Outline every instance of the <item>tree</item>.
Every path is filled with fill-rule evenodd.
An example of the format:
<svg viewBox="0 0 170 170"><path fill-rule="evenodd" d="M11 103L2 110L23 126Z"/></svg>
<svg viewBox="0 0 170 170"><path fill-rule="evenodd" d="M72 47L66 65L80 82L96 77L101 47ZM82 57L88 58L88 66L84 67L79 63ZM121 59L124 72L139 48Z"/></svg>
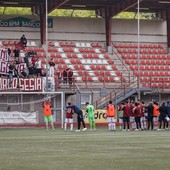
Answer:
<svg viewBox="0 0 170 170"><path fill-rule="evenodd" d="M57 16L74 17L80 17L95 18L97 17L95 13L95 11L89 10L69 10L55 9L48 15L51 16ZM32 15L31 8L25 8L17 7L19 8L9 7L0 7L0 15ZM137 17L136 13L130 12L123 12L113 17L114 18L131 19L137 18ZM156 19L156 18L155 14L151 13L140 13L140 18L143 19Z"/></svg>

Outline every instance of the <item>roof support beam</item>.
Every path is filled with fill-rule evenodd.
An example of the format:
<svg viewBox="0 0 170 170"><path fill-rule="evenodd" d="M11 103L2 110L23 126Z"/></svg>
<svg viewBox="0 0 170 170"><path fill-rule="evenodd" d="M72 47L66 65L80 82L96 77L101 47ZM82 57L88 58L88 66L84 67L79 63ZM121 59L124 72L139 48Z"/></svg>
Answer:
<svg viewBox="0 0 170 170"><path fill-rule="evenodd" d="M167 10L166 13L167 29L167 44L169 52L170 52L170 10Z"/></svg>
<svg viewBox="0 0 170 170"><path fill-rule="evenodd" d="M104 12L106 12L105 17L106 15L105 19L105 23L106 37L106 45L107 47L111 46L111 42L112 44L111 40L112 42L111 37L112 31L111 33L112 27L112 17L109 16L109 14L107 14L110 10L109 9Z"/></svg>
<svg viewBox="0 0 170 170"><path fill-rule="evenodd" d="M127 1L122 1L113 7L108 7L108 6L104 8L102 8L98 10L96 10L96 14L104 18L105 18L105 22L106 38L106 45L107 47L111 46L112 41L111 37L112 23L112 17L132 7L133 6L137 5L138 1L136 0L125 0ZM144 0L139 0L139 2L140 2Z"/></svg>
<svg viewBox="0 0 170 170"><path fill-rule="evenodd" d="M70 0L48 0L48 13L52 12L53 10L58 8ZM34 6L31 8L32 12L33 13L40 16L40 15L45 13L45 5L47 4L43 3L42 4L35 6Z"/></svg>
<svg viewBox="0 0 170 170"><path fill-rule="evenodd" d="M111 18L112 17L124 11L125 11L134 6L137 5L138 1L136 0L127 0L125 1L121 1L121 2L116 4L115 6L109 7L102 8L97 10L96 9L96 14L104 18L108 16L108 14ZM110 9L106 11L108 12L105 12L106 8L108 9L108 8ZM139 0L139 2L141 2L144 0Z"/></svg>
<svg viewBox="0 0 170 170"><path fill-rule="evenodd" d="M46 40L46 23L47 25L46 20L46 15L45 14L41 14L40 17L40 24L41 22L40 27L40 33L41 41L41 45L45 44Z"/></svg>
<svg viewBox="0 0 170 170"><path fill-rule="evenodd" d="M68 2L70 0L48 0L48 11L49 13L53 11L53 10L58 8Z"/></svg>
<svg viewBox="0 0 170 170"><path fill-rule="evenodd" d="M167 46L170 53L170 10L164 10L162 11L156 13L156 14L158 18L162 19L167 21Z"/></svg>
<svg viewBox="0 0 170 170"><path fill-rule="evenodd" d="M31 9L32 13L38 15L39 16L45 13L45 4L41 4L36 6L31 7Z"/></svg>

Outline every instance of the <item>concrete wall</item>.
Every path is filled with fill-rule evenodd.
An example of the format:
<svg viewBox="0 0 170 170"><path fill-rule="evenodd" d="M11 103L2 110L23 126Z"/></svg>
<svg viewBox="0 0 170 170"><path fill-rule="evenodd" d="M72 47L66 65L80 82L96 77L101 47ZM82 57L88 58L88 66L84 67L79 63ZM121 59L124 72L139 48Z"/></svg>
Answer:
<svg viewBox="0 0 170 170"><path fill-rule="evenodd" d="M58 17L53 17L53 28L49 28L49 34L48 36L49 40L61 40L82 41L96 41L105 42L105 23L104 19L84 18L78 18ZM167 41L166 34L167 36L166 25L166 21L155 21L140 20L140 28L141 42L157 42L166 43ZM112 41L116 42L118 41L137 42L137 31L138 33L137 24L137 20L136 20L113 19L112 26ZM40 28L31 28L17 27L13 28L5 27L0 27L0 40L7 39L15 39L15 40L20 38L23 33L30 40L35 40L40 41ZM37 17L29 16L26 18L33 18L38 21L40 19ZM1 19L6 19L11 18L8 16L0 16ZM17 17L16 15L12 17Z"/></svg>

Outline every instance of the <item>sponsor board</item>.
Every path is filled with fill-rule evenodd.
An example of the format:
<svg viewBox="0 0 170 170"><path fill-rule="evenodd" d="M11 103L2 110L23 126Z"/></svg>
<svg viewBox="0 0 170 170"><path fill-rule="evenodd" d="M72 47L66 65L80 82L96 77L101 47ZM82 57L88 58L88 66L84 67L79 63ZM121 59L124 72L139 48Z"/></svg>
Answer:
<svg viewBox="0 0 170 170"><path fill-rule="evenodd" d="M0 111L0 124L37 124L38 122L38 112L25 112L11 111L6 112L8 111L6 111L2 112L4 111Z"/></svg>
<svg viewBox="0 0 170 170"><path fill-rule="evenodd" d="M27 27L36 28L40 28L40 21L39 21L24 17L17 17L13 18L5 19L0 19L0 27ZM48 28L53 28L53 20L54 19L50 18L48 20Z"/></svg>

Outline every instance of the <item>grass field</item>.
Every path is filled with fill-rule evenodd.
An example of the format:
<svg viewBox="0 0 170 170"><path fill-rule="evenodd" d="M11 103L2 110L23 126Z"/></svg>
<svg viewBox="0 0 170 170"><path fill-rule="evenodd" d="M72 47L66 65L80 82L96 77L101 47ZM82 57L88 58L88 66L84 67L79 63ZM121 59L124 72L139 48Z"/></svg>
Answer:
<svg viewBox="0 0 170 170"><path fill-rule="evenodd" d="M63 129L57 128L54 132L51 130L47 131L42 128L32 129L0 129L0 170L161 170L170 170L170 131L151 131L129 132L124 132L118 131L109 133L106 127L104 128L98 128L96 132L63 132Z"/></svg>

